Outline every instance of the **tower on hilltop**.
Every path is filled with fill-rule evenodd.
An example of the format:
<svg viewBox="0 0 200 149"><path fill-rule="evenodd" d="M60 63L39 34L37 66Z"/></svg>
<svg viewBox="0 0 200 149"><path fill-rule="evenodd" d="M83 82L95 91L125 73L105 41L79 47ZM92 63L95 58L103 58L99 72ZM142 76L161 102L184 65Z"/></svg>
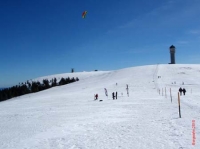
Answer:
<svg viewBox="0 0 200 149"><path fill-rule="evenodd" d="M175 46L171 45L169 49L170 49L170 53L171 63L168 64L175 64Z"/></svg>

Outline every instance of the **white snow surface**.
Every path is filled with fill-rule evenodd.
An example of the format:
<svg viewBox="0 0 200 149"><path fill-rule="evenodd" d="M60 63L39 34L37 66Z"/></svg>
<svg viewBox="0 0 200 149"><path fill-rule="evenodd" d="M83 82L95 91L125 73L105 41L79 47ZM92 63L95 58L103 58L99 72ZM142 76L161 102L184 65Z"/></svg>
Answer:
<svg viewBox="0 0 200 149"><path fill-rule="evenodd" d="M188 64L177 64L171 65L160 64L158 65L152 65L135 67L112 71L83 72L77 73L68 73L42 77L34 80L37 80L66 77L78 77L81 81L65 85L56 87L36 93L29 94L8 100L0 103L0 149L194 149L200 149L200 65ZM179 118L178 107L178 91L179 87L184 87L187 91L185 96L180 96L181 114L181 118ZM112 100L112 92L118 92L118 100ZM129 87L129 98L126 93L126 83ZM94 94L99 94L99 99L94 101ZM108 92L108 98L105 96L104 87ZM195 120L195 130L192 126L192 120ZM172 92L172 103L170 96L170 87ZM191 144L195 140L195 145ZM158 92L159 88L161 92Z"/></svg>

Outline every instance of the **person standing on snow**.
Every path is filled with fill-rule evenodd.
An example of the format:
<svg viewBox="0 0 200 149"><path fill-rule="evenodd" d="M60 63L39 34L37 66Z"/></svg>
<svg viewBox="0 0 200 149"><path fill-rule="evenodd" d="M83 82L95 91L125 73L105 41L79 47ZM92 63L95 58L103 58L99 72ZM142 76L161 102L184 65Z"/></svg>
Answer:
<svg viewBox="0 0 200 149"><path fill-rule="evenodd" d="M95 100L99 99L98 98L98 94L95 94Z"/></svg>
<svg viewBox="0 0 200 149"><path fill-rule="evenodd" d="M105 92L105 95L108 96L107 90L108 89L104 88Z"/></svg>
<svg viewBox="0 0 200 149"><path fill-rule="evenodd" d="M116 93L116 100L117 98L117 91Z"/></svg>
<svg viewBox="0 0 200 149"><path fill-rule="evenodd" d="M183 90L182 89L184 96L186 92L186 89L184 87Z"/></svg>
<svg viewBox="0 0 200 149"><path fill-rule="evenodd" d="M180 95L182 95L182 91L183 91L181 87L179 89Z"/></svg>
<svg viewBox="0 0 200 149"><path fill-rule="evenodd" d="M114 101L115 98L115 93L113 91L112 95Z"/></svg>
<svg viewBox="0 0 200 149"><path fill-rule="evenodd" d="M96 94L96 98L98 101L98 94Z"/></svg>

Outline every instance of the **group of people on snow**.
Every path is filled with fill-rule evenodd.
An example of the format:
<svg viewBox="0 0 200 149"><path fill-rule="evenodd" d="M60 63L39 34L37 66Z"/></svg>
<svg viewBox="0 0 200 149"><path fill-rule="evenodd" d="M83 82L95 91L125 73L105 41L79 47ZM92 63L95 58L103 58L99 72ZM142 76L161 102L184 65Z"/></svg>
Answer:
<svg viewBox="0 0 200 149"><path fill-rule="evenodd" d="M117 99L117 92L113 92L112 95L113 100L116 99ZM98 94L95 94L94 96L94 100L98 100Z"/></svg>
<svg viewBox="0 0 200 149"><path fill-rule="evenodd" d="M112 95L113 101L116 97L117 100L117 91L115 94L113 91Z"/></svg>
<svg viewBox="0 0 200 149"><path fill-rule="evenodd" d="M184 87L183 90L180 86L179 91L181 96L183 91L184 96L186 92L186 89Z"/></svg>
<svg viewBox="0 0 200 149"><path fill-rule="evenodd" d="M114 100L118 98L118 92L116 91L117 92L112 92L112 99ZM129 91L128 84L126 84L127 95L129 96ZM98 100L98 94L94 94L94 100ZM108 98L108 93L106 88L104 88L106 97ZM123 93L121 93L121 96L123 96ZM116 83L116 87L118 84L119 83Z"/></svg>

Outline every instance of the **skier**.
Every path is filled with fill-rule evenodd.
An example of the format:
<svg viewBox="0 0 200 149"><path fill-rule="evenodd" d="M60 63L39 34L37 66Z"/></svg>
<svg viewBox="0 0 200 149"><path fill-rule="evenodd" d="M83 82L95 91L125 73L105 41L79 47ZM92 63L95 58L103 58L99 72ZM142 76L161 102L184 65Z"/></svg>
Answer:
<svg viewBox="0 0 200 149"><path fill-rule="evenodd" d="M105 95L108 96L107 89L105 88L104 87L105 91Z"/></svg>
<svg viewBox="0 0 200 149"><path fill-rule="evenodd" d="M117 91L116 93L116 100L117 98Z"/></svg>
<svg viewBox="0 0 200 149"><path fill-rule="evenodd" d="M186 92L186 89L184 87L183 90L182 89L184 96Z"/></svg>
<svg viewBox="0 0 200 149"><path fill-rule="evenodd" d="M182 95L182 91L183 91L181 87L179 89L180 95Z"/></svg>

